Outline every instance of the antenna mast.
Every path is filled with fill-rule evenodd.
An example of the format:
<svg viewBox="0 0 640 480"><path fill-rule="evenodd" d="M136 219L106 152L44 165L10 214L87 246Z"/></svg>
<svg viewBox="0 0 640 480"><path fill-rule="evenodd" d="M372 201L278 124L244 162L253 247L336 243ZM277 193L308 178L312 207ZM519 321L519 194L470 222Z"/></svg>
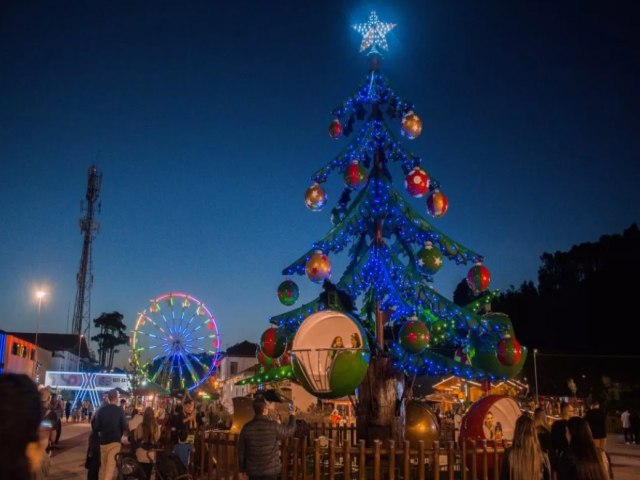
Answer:
<svg viewBox="0 0 640 480"><path fill-rule="evenodd" d="M72 332L78 336L86 332L90 332L90 318L91 288L93 283L92 262L92 243L99 230L99 223L95 218L96 205L99 214L100 206L97 202L102 181L102 174L98 172L96 166L92 165L89 169L86 197L87 204L85 209L81 207L85 214L79 221L80 230L83 236L83 244L79 270L77 274L77 288L72 325Z"/></svg>

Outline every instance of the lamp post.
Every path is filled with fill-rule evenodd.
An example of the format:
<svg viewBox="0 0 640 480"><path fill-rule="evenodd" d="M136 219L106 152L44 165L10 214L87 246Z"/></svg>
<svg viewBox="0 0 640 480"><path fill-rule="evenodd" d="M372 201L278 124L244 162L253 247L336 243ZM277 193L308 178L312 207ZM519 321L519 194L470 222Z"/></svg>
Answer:
<svg viewBox="0 0 640 480"><path fill-rule="evenodd" d="M534 372L535 392L536 406L539 406L538 384L537 373L537 356L538 350L534 348L533 352L534 354Z"/></svg>
<svg viewBox="0 0 640 480"><path fill-rule="evenodd" d="M81 350L81 346L82 340L84 336L85 335L81 334L79 336L78 355L77 367L77 371L80 372L80 366Z"/></svg>
<svg viewBox="0 0 640 480"><path fill-rule="evenodd" d="M39 327L41 312L42 301L47 294L44 290L38 289L35 294L38 302L38 312L36 325L35 340L35 366L34 379L38 384L38 341Z"/></svg>

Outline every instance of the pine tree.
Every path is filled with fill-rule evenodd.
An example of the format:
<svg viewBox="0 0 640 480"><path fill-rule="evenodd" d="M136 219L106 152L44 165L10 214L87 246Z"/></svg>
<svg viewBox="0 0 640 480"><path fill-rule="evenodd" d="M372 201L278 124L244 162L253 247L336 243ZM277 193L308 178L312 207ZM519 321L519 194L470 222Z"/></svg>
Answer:
<svg viewBox="0 0 640 480"><path fill-rule="evenodd" d="M359 438L390 437L401 441L404 431L403 403L416 376L453 374L469 379L491 379L510 376L521 368L526 356L521 354L509 320L503 316L483 316L476 314L494 298L494 293L479 294L488 287L488 270L482 266L482 256L445 235L420 215L394 186L389 166L399 162L405 175L405 188L412 197L428 196L427 209L436 218L446 213L447 201L440 189L440 183L423 170L421 158L410 152L396 136L390 122L400 122L400 132L409 140L421 134L422 122L414 112L414 106L397 94L380 69L380 50L386 50L385 34L395 25L381 23L373 12L367 24L354 26L363 36L361 51L368 52L372 67L354 93L334 109L329 133L333 138L351 137L350 142L342 152L312 175L312 184L306 195L306 205L314 211L322 208L327 199L322 185L332 173L339 172L344 176L345 189L331 213L333 228L309 250L282 271L285 276L309 274L309 262L323 263L329 257L348 248L350 262L335 285L325 280L323 293L311 302L270 319L290 341L306 317L324 309L340 310L353 316L365 329L371 357L367 373L358 390L357 419ZM467 280L476 294L469 305L458 306L429 286L445 258L458 264L472 265ZM264 382L293 373L287 368L257 376L251 381ZM514 365L493 366L498 348L504 349ZM289 280L285 289L294 289L297 298L297 286ZM478 365L468 360L475 353L480 360ZM322 280L322 272L313 281ZM499 347L501 340L509 343Z"/></svg>

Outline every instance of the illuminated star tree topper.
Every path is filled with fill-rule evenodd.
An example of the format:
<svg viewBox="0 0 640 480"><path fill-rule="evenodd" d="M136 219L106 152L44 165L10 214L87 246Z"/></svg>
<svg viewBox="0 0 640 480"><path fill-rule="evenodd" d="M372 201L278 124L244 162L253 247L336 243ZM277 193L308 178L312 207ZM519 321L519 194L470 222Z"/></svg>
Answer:
<svg viewBox="0 0 640 480"><path fill-rule="evenodd" d="M354 29L363 36L360 48L360 52L363 52L370 48L370 50L367 55L376 54L380 53L377 47L384 51L388 51L388 45L386 39L386 34L396 26L396 24L390 23L384 23L380 22L375 11L372 11L366 23L353 25Z"/></svg>

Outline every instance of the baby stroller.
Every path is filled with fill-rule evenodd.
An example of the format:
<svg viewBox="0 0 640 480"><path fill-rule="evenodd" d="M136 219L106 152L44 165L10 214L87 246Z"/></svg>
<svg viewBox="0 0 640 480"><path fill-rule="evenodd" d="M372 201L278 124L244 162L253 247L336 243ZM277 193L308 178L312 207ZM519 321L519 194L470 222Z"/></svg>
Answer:
<svg viewBox="0 0 640 480"><path fill-rule="evenodd" d="M157 451L156 454L155 464L156 480L192 480L192 476L189 474L187 469L178 455L164 451Z"/></svg>
<svg viewBox="0 0 640 480"><path fill-rule="evenodd" d="M138 461L134 452L122 452L116 454L116 458L117 480L149 480L146 475L144 469Z"/></svg>

